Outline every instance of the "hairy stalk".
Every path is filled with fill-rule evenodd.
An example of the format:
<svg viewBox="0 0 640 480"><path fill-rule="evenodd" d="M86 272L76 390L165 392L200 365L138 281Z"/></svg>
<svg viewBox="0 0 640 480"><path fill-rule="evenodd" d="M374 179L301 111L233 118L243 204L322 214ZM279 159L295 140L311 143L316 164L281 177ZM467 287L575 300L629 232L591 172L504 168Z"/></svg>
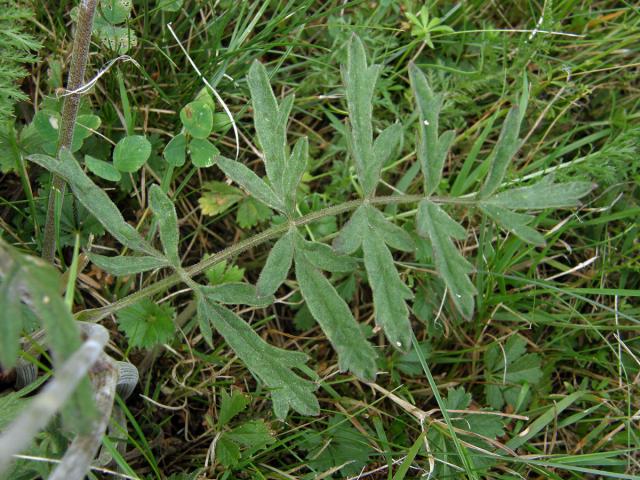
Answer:
<svg viewBox="0 0 640 480"><path fill-rule="evenodd" d="M68 91L74 91L83 85L87 62L95 13L98 0L81 0L78 12L78 17L71 58L71 63L66 87ZM53 263L56 247L56 206L64 198L65 182L61 177L54 174L49 194L43 241L42 258L48 262ZM71 148L80 101L80 93L71 93L66 96L63 105L58 146L58 153L62 147Z"/></svg>
<svg viewBox="0 0 640 480"><path fill-rule="evenodd" d="M275 238L286 232L290 227L289 222L272 227L249 238L239 242L183 270L189 277L193 277L219 263L267 241ZM95 322L143 299L162 292L184 280L177 272L153 284L111 304L100 308L85 310L78 313L76 319L85 321ZM323 218L340 214L355 209L366 202L377 205L416 203L426 197L422 195L393 195L354 200L307 214L291 221L294 226L303 226ZM462 204L466 205L475 203L472 198L461 198L427 197L434 203Z"/></svg>

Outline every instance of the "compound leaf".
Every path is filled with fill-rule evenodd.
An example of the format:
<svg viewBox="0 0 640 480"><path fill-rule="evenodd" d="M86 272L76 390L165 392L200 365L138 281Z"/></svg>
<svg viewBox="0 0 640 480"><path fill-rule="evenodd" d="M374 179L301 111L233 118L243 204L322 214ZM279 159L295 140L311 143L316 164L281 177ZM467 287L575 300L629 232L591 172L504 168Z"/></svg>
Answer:
<svg viewBox="0 0 640 480"><path fill-rule="evenodd" d="M256 59L249 70L248 81L254 113L254 121L258 139L264 154L264 159L267 175L277 194L282 199L284 195L282 185L286 161L286 132L289 112L292 106L293 97L287 97L279 106L271 88L266 68Z"/></svg>
<svg viewBox="0 0 640 480"><path fill-rule="evenodd" d="M509 164L517 152L520 146L519 138L520 124L520 108L516 105L510 109L504 122L502 128L500 135L491 155L489 173L481 189L479 194L481 198L486 198L498 189L504 177Z"/></svg>
<svg viewBox="0 0 640 480"><path fill-rule="evenodd" d="M288 163L284 171L283 185L284 199L287 210L290 214L295 212L296 204L296 195L299 183L307 167L308 155L308 139L304 137L297 141L292 152Z"/></svg>
<svg viewBox="0 0 640 480"><path fill-rule="evenodd" d="M268 256L257 282L257 292L259 296L272 295L286 279L292 263L294 248L293 237L295 232L290 230L285 234L275 243Z"/></svg>
<svg viewBox="0 0 640 480"><path fill-rule="evenodd" d="M355 161L358 177L366 196L373 194L380 175L380 167L373 150L372 105L374 89L380 70L380 65L368 66L364 46L358 36L354 34L351 39L348 49L348 60L342 71L346 92L350 124L351 124L349 141Z"/></svg>
<svg viewBox="0 0 640 480"><path fill-rule="evenodd" d="M224 157L218 157L218 165L226 175L238 184L254 197L272 208L280 211L284 210L282 203L270 187L250 169L240 162L228 159Z"/></svg>
<svg viewBox="0 0 640 480"><path fill-rule="evenodd" d="M499 207L512 209L535 210L549 208L558 208L575 206L579 204L579 199L591 192L594 188L594 184L587 182L571 182L555 184L548 180L544 180L530 186L516 188L499 193L489 198L486 202Z"/></svg>
<svg viewBox="0 0 640 480"><path fill-rule="evenodd" d="M409 320L409 312L405 300L413 297L411 290L402 282L394 264L393 258L382 237L375 229L369 228L363 239L364 262L373 295L376 323L382 327L388 339L394 347L402 351L407 351L411 344L411 326Z"/></svg>
<svg viewBox="0 0 640 480"><path fill-rule="evenodd" d="M178 252L179 236L179 232L177 215L175 207L173 203L159 185L155 184L151 186L149 193L149 203L152 211L158 221L160 237L167 257L174 267L178 268L181 264Z"/></svg>
<svg viewBox="0 0 640 480"><path fill-rule="evenodd" d="M89 179L68 149L62 148L58 160L45 155L30 155L29 160L62 177L70 186L74 195L105 228L123 245L133 250L144 252L153 256L162 257L160 253L156 250L130 225L126 223L119 210L104 191Z"/></svg>
<svg viewBox="0 0 640 480"><path fill-rule="evenodd" d="M169 262L165 259L151 256L117 256L113 257L105 256L89 252L88 257L97 267L110 274L117 276L124 276L131 275L168 266Z"/></svg>
<svg viewBox="0 0 640 480"><path fill-rule="evenodd" d="M314 393L317 387L313 383L298 376L292 369L305 364L308 358L304 353L287 351L269 345L243 320L233 312L221 306L201 293L197 291L198 305L198 314L201 325L208 321L224 338L227 343L253 374L263 382L271 390L274 412L279 419L284 419L290 408L303 415L317 415L319 411L319 405Z"/></svg>
<svg viewBox="0 0 640 480"><path fill-rule="evenodd" d="M221 392L220 408L218 418L218 426L224 426L237 415L245 409L249 403L249 396L236 389L232 389L230 396L224 388Z"/></svg>
<svg viewBox="0 0 640 480"><path fill-rule="evenodd" d="M471 265L467 262L452 241L451 237L461 239L465 236L465 229L453 220L436 204L426 199L420 202L416 219L419 235L429 238L431 244L436 267L447 287L451 297L458 310L466 318L470 318L474 309L474 296L476 291L468 276L473 269Z"/></svg>
<svg viewBox="0 0 640 480"><path fill-rule="evenodd" d="M209 299L214 300L222 304L247 305L261 307L266 307L272 304L274 301L273 295L258 296L256 287L250 284L237 282L231 282L213 286L201 287Z"/></svg>
<svg viewBox="0 0 640 480"><path fill-rule="evenodd" d="M173 321L175 314L174 309L166 305L160 305L148 298L144 298L138 302L122 309L117 314L119 329L125 333L132 347L149 348L170 341L173 336L175 327Z"/></svg>
<svg viewBox="0 0 640 480"><path fill-rule="evenodd" d="M353 316L349 307L325 276L306 259L306 253L296 250L295 261L296 277L307 306L338 354L339 358L339 367L342 372L348 370L357 376L369 380L375 379L376 373L376 354L372 346L366 339L362 331Z"/></svg>
<svg viewBox="0 0 640 480"><path fill-rule="evenodd" d="M321 270L332 272L352 272L357 266L357 261L351 257L337 254L330 246L317 242L310 242L305 240L300 236L296 234L296 248L304 252L305 259L315 267Z"/></svg>
<svg viewBox="0 0 640 480"><path fill-rule="evenodd" d="M377 208L368 205L366 208L369 226L379 231L385 242L388 245L395 249L407 252L413 252L415 249L415 244L409 233L404 230L390 221Z"/></svg>
<svg viewBox="0 0 640 480"><path fill-rule="evenodd" d="M442 95L434 93L425 75L415 64L411 63L409 67L410 80L419 115L417 150L417 156L422 168L425 182L425 194L431 194L436 190L440 182L445 159L454 136L447 132L439 139L438 126L438 121L442 103Z"/></svg>
<svg viewBox="0 0 640 480"><path fill-rule="evenodd" d="M544 246L546 242L541 234L531 227L527 226L534 218L533 216L514 212L510 210L490 204L486 204L480 203L480 207L483 212L504 228L523 240L532 244Z"/></svg>

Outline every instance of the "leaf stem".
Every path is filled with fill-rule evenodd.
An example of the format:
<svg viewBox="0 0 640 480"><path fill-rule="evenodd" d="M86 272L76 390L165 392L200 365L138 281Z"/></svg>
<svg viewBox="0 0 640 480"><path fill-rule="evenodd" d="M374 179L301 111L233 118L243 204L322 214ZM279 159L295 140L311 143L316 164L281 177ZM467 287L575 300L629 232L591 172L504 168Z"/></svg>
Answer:
<svg viewBox="0 0 640 480"><path fill-rule="evenodd" d="M71 63L67 83L67 91L75 91L83 85L88 57L94 18L98 0L81 0L79 6L78 17L71 58ZM66 185L63 179L57 175L53 175L49 194L43 241L42 258L48 262L53 263L56 247L56 210L57 200L63 198ZM60 135L57 148L58 152L64 147L71 149L75 125L78 113L81 93L70 93L65 98L61 116Z"/></svg>
<svg viewBox="0 0 640 480"><path fill-rule="evenodd" d="M369 199L356 199L320 210L295 219L289 222L273 226L251 237L241 241L185 269L184 272L191 278L201 273L215 265L274 238L278 237L289 229L292 224L297 227L303 226L329 216L334 216L355 209L366 202L376 205L415 203L425 198L423 195L394 195L374 197ZM159 281L106 306L94 309L85 310L77 314L76 318L83 321L96 322L103 318L116 312L123 308L133 304L142 299L164 291L179 283L183 280L177 272ZM468 198L428 197L431 202L443 204L475 204L475 200Z"/></svg>

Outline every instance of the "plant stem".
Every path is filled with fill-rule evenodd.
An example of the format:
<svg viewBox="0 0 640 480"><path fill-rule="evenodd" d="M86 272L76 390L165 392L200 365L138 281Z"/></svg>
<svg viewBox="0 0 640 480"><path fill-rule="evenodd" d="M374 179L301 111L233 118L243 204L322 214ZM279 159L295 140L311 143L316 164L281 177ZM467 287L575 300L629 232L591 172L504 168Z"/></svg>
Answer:
<svg viewBox="0 0 640 480"><path fill-rule="evenodd" d="M75 91L83 85L87 62L96 7L98 0L81 0L78 11L78 17L71 58L71 63L66 87L68 91ZM44 230L42 256L48 263L53 263L56 247L56 205L61 204L64 197L65 183L61 177L54 175L49 193L47 212ZM64 147L71 149L73 137L80 101L80 93L73 93L66 96L63 105L58 146L58 152Z"/></svg>
<svg viewBox="0 0 640 480"><path fill-rule="evenodd" d="M271 227L251 237L237 243L185 269L184 273L190 277L194 277L215 265L247 250L279 236L290 228L289 222ZM77 314L76 319L91 322L96 322L103 318L137 302L142 299L164 291L182 281L180 274L175 273L109 305L100 308L85 310ZM412 203L418 202L426 197L422 195L394 195L388 196L375 197L366 200L360 199L350 201L323 209L292 220L291 224L297 227L303 226L325 217L337 215L355 209L366 202L377 205ZM432 202L437 203L462 204L466 205L476 203L472 198L458 198L428 197Z"/></svg>

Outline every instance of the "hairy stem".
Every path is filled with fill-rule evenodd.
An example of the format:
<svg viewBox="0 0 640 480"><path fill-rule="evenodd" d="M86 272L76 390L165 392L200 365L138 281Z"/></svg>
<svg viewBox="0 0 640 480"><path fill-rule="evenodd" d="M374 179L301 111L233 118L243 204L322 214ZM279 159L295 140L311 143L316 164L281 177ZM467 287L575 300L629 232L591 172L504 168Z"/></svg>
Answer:
<svg viewBox="0 0 640 480"><path fill-rule="evenodd" d="M98 0L81 0L78 12L78 18L74 40L69 73L66 87L68 91L75 91L83 85L87 62L95 13ZM49 193L47 212L44 230L42 258L53 264L56 247L56 206L64 198L65 182L61 177L54 175ZM65 97L62 113L58 146L58 152L64 147L71 149L73 137L80 101L80 93L71 93Z"/></svg>
<svg viewBox="0 0 640 480"><path fill-rule="evenodd" d="M189 277L193 277L219 263L267 241L278 237L289 229L290 223L284 223L270 228L251 237L237 243L183 270ZM109 305L100 308L85 310L77 314L77 319L86 321L95 322L124 308L144 298L160 293L184 280L179 274L175 273ZM425 198L423 195L396 195L354 200L314 212L290 221L296 227L303 226L323 218L340 214L355 209L366 202L377 205L415 203ZM429 197L429 200L435 203L466 204L475 204L474 200L470 198L455 198Z"/></svg>

